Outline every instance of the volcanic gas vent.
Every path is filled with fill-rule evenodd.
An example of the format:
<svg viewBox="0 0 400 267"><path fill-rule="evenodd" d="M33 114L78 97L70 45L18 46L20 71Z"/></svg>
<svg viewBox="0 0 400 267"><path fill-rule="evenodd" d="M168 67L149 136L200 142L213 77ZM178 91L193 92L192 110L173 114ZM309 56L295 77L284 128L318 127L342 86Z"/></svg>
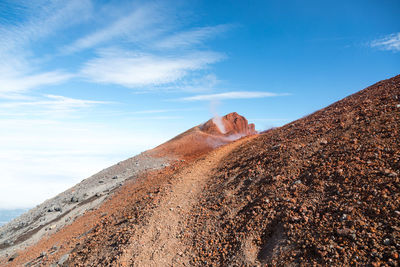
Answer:
<svg viewBox="0 0 400 267"><path fill-rule="evenodd" d="M249 135L256 134L255 125L253 124L249 124L246 118L242 116L235 112L233 112L221 117L216 116L200 126L201 131L205 132L209 134L218 135L227 135L225 136L236 135L245 136Z"/></svg>

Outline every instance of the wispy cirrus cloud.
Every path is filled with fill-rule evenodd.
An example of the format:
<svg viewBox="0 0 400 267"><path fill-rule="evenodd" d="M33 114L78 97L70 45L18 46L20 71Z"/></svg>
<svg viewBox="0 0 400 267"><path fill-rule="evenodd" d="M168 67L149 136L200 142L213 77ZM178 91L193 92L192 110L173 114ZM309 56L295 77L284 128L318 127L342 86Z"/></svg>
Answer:
<svg viewBox="0 0 400 267"><path fill-rule="evenodd" d="M106 43L112 40L114 42L118 39L123 39L131 41L129 42L137 41L149 36L151 32L157 31L156 28L161 28L161 22L165 20L165 17L159 14L160 12L159 8L153 4L147 4L134 9L129 13L117 18L110 24L76 40L71 44L65 46L62 50L67 53L73 53L78 51L95 47Z"/></svg>
<svg viewBox="0 0 400 267"><path fill-rule="evenodd" d="M6 70L0 74L0 98L18 98L18 95L29 90L40 87L45 86L57 84L65 81L73 77L74 75L60 71L53 71L36 73L32 74L28 74L21 72L10 70Z"/></svg>
<svg viewBox="0 0 400 267"><path fill-rule="evenodd" d="M373 40L371 43L370 41L370 46L376 48L383 50L393 51L396 52L400 51L400 31L399 33L395 33L391 34L379 39Z"/></svg>
<svg viewBox="0 0 400 267"><path fill-rule="evenodd" d="M269 97L286 96L290 94L285 93L281 94L269 92L245 91L232 91L234 92L229 92L213 94L206 94L198 95L176 99L176 100L181 101L213 101L217 100L238 99L243 99L264 98Z"/></svg>
<svg viewBox="0 0 400 267"><path fill-rule="evenodd" d="M198 73L226 57L221 53L210 51L199 51L196 46L230 29L233 25L225 24L204 27L190 28L176 32L177 28L185 28L183 23L168 11L168 5L157 2L138 4L124 4L120 6L113 6L110 12L105 12L103 5L86 0L80 1L56 2L46 5L40 0L36 3L25 3L22 8L26 14L26 20L10 27L11 23L0 23L0 59L8 64L0 65L0 98L14 98L19 95L29 93L30 90L65 82L78 76L83 77L91 83L116 84L126 87L133 88L140 87L141 90L152 90L154 85L158 90L171 91L208 91L213 89L218 80L213 73ZM83 22L94 23L91 27L84 26L80 36L71 41L68 35L57 43L48 54L44 55L34 49L34 42L40 43L64 29L68 32L69 28ZM58 57L71 56L83 50L91 52L76 63L68 66L68 70L45 68L38 64L44 60L51 62ZM19 61L17 65L11 59L13 55L18 55ZM99 20L94 14L106 15L106 19ZM109 46L121 48L112 52ZM184 54L180 48L185 48Z"/></svg>
<svg viewBox="0 0 400 267"><path fill-rule="evenodd" d="M30 113L31 116L38 115L55 115L64 114L96 106L97 105L110 104L111 102L92 100L83 99L79 99L56 95L45 95L41 97L32 98L22 101L8 101L0 104L0 116L14 116L25 115Z"/></svg>
<svg viewBox="0 0 400 267"><path fill-rule="evenodd" d="M190 111L197 110L199 109L191 108L184 108L180 109L161 109L143 110L135 111L128 113L131 114L149 114L166 113L179 112L186 111Z"/></svg>
<svg viewBox="0 0 400 267"><path fill-rule="evenodd" d="M194 52L183 55L160 56L149 54L136 54L128 51L120 50L108 50L102 52L98 58L93 59L86 63L81 71L81 75L91 81L101 83L116 84L132 88L147 86L160 85L168 84L179 80L187 76L190 72L205 69L211 64L218 62L224 57L222 54L214 52Z"/></svg>
<svg viewBox="0 0 400 267"><path fill-rule="evenodd" d="M54 69L42 69L38 63L42 60L41 53L32 48L36 43L46 39L56 32L86 20L90 17L92 6L90 0L73 0L66 2L54 1L50 3L46 1L37 0L39 1L10 1L7 5L7 10L13 13L13 16L5 16L0 22L0 98L23 98L23 94L27 93L30 90L61 83L66 81L73 77L73 75L64 70ZM17 21L12 21L15 16L24 18Z"/></svg>
<svg viewBox="0 0 400 267"><path fill-rule="evenodd" d="M41 0L37 1L18 1L7 3L8 8L15 13L13 16L7 16L0 24L0 50L12 50L26 46L31 42L50 35L56 31L87 20L91 16L92 8L91 0L73 0L65 2L61 1L54 1L50 2ZM24 21L10 21L15 16L24 16Z"/></svg>
<svg viewBox="0 0 400 267"><path fill-rule="evenodd" d="M189 47L203 43L206 40L213 37L218 35L232 28L232 25L224 24L220 24L222 25L211 26L198 28L187 31L180 32L167 37L156 43L155 46L158 48L168 49L185 47Z"/></svg>

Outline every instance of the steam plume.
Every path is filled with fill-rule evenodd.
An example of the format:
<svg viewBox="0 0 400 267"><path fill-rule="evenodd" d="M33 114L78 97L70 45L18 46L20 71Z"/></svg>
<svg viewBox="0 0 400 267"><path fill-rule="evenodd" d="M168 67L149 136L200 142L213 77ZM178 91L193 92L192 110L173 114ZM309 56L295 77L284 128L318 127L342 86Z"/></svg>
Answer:
<svg viewBox="0 0 400 267"><path fill-rule="evenodd" d="M214 124L218 127L219 131L224 134L226 133L226 130L221 117L219 115L215 115L212 120Z"/></svg>
<svg viewBox="0 0 400 267"><path fill-rule="evenodd" d="M210 105L210 109L213 115L214 116L212 120L214 124L218 127L219 131L223 134L227 133L226 132L225 126L222 120L222 117L219 116L216 110L217 110L217 106L219 103L219 101L211 101Z"/></svg>

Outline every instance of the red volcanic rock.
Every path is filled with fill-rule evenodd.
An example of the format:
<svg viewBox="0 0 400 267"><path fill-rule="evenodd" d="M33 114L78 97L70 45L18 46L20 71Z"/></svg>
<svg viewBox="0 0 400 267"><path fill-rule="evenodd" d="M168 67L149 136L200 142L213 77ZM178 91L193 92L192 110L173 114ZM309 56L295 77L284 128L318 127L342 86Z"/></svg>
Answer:
<svg viewBox="0 0 400 267"><path fill-rule="evenodd" d="M192 158L208 152L219 146L226 144L245 136L257 134L254 124L249 124L246 118L234 112L221 117L216 117L198 126L192 128L150 151L150 153L160 156L174 156L186 158Z"/></svg>
<svg viewBox="0 0 400 267"><path fill-rule="evenodd" d="M235 112L233 112L228 114L223 117L215 117L211 119L202 125L200 129L204 132L215 135L223 135L228 136L235 135L244 136L256 134L255 128L255 124L249 124L246 118L242 116Z"/></svg>

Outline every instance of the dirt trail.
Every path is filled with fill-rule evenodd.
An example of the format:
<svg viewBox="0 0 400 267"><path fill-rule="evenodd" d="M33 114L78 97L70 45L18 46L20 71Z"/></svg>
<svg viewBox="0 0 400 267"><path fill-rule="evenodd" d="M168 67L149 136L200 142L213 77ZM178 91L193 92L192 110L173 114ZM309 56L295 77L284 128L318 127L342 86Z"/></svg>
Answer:
<svg viewBox="0 0 400 267"><path fill-rule="evenodd" d="M234 149L254 137L244 138L228 145L222 147L211 152L204 158L199 160L190 166L182 170L171 183L169 191L162 199L149 220L148 224L140 226L131 238L129 246L121 257L120 262L122 266L164 266L189 265L190 256L191 254L184 241L187 231L186 224L189 213L193 206L198 202L197 198L218 163Z"/></svg>

